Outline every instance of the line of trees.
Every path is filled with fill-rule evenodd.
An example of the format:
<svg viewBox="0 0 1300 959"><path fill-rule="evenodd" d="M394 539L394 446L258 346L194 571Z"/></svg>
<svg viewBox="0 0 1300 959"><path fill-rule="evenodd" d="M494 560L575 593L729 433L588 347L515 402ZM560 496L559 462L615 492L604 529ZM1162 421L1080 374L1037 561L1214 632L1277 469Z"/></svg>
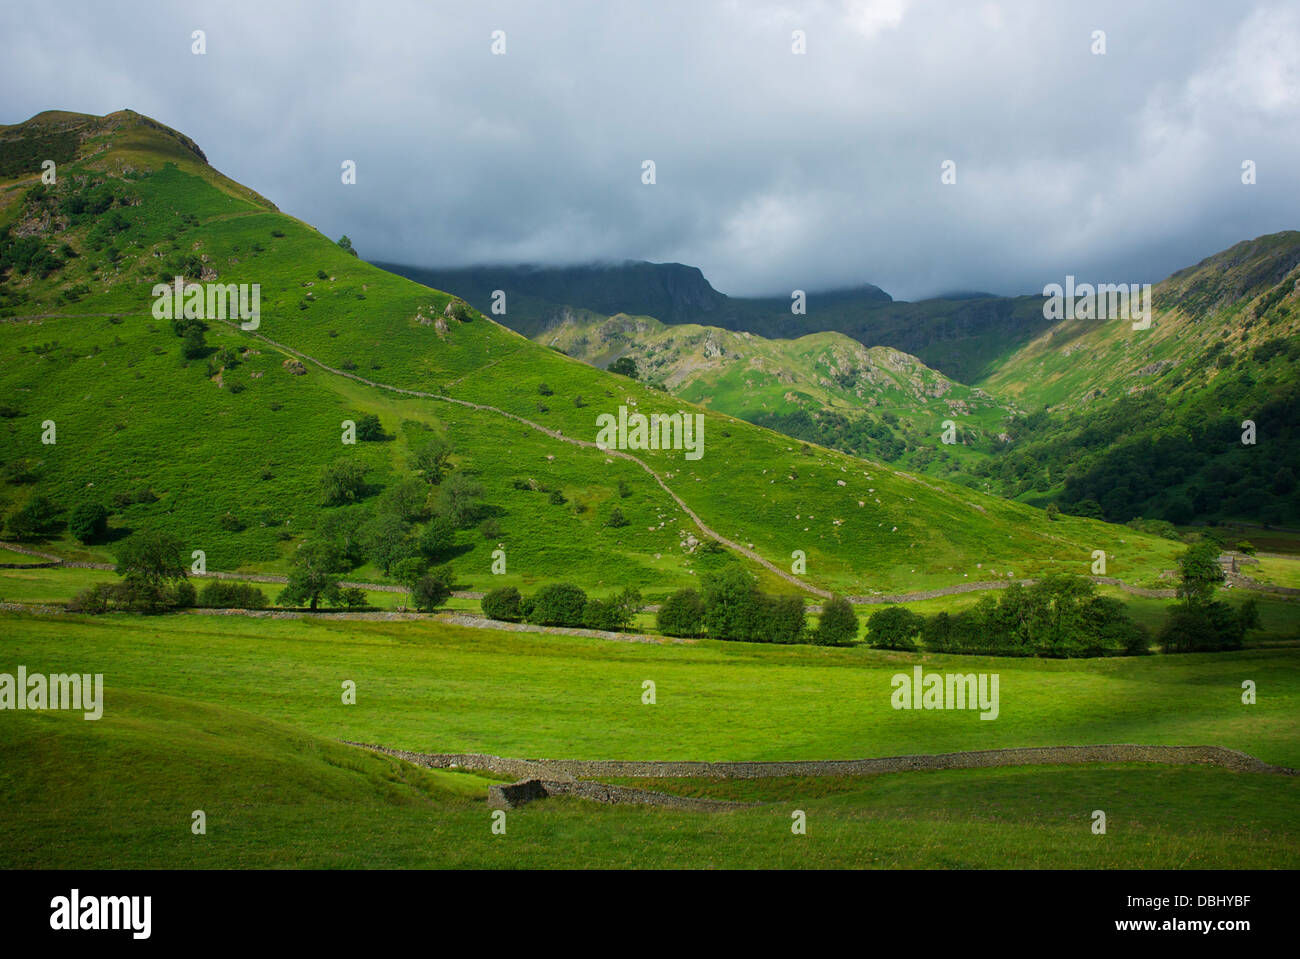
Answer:
<svg viewBox="0 0 1300 959"><path fill-rule="evenodd" d="M547 626L566 626L615 631L627 629L640 607L642 598L640 592L630 587L607 599L589 598L579 586L565 583L543 585L530 597L523 597L515 587L502 587L488 592L481 601L482 610L488 618L506 621L522 621Z"/></svg>
<svg viewBox="0 0 1300 959"><path fill-rule="evenodd" d="M941 612L927 617L902 606L887 606L867 618L868 639L873 647L909 651L917 649L919 640L929 651L947 653L978 653L1005 656L1037 656L1055 658L1145 654L1151 641L1145 628L1132 620L1122 601L1098 595L1096 584L1081 575L1053 574L1028 587L1016 583L1001 591L1001 596L984 595L974 606L956 613Z"/></svg>
<svg viewBox="0 0 1300 959"><path fill-rule="evenodd" d="M738 566L704 576L702 592L687 588L671 594L661 605L655 621L660 632L670 636L691 637L706 635L717 639L779 643L811 642L827 645L845 645L855 640L858 630L858 617L847 600L837 597L826 601L817 629L808 629L803 596L766 594L759 590L753 578ZM631 587L605 600L591 599L576 585L562 583L543 586L532 597L524 597L513 586L494 589L482 598L482 611L488 618L507 621L525 621L541 625L572 626L610 630L626 629L641 605L641 594Z"/></svg>

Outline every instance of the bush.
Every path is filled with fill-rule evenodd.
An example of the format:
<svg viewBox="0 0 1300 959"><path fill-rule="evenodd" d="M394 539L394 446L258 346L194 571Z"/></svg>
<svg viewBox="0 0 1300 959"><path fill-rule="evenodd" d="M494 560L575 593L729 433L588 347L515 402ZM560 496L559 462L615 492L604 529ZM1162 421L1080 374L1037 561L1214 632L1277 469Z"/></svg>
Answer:
<svg viewBox="0 0 1300 959"><path fill-rule="evenodd" d="M611 511L605 525L611 528L619 528L627 526L629 522L618 507L614 507Z"/></svg>
<svg viewBox="0 0 1300 959"><path fill-rule="evenodd" d="M522 618L521 608L522 598L518 590L513 587L500 587L490 591L481 599L481 605L484 616L490 619L506 621L517 621Z"/></svg>
<svg viewBox="0 0 1300 959"><path fill-rule="evenodd" d="M856 613L847 599L836 596L829 599L824 603L815 635L815 642L821 645L833 646L850 644L856 639L859 625Z"/></svg>
<svg viewBox="0 0 1300 959"><path fill-rule="evenodd" d="M637 590L627 587L619 594L606 600L589 599L583 610L582 625L587 628L614 631L625 629L632 621L640 607L641 597Z"/></svg>
<svg viewBox="0 0 1300 959"><path fill-rule="evenodd" d="M170 605L179 608L191 608L197 605L196 589L193 584L187 580L180 580L171 587L168 599Z"/></svg>
<svg viewBox="0 0 1300 959"><path fill-rule="evenodd" d="M199 605L205 608L234 608L261 609L267 605L265 594L254 585L215 579L205 584L199 595Z"/></svg>
<svg viewBox="0 0 1300 959"><path fill-rule="evenodd" d="M567 499L559 489L555 489L550 492L548 499L549 503L553 505L564 505L567 501Z"/></svg>
<svg viewBox="0 0 1300 959"><path fill-rule="evenodd" d="M588 601L583 589L571 584L561 583L542 586L533 597L528 618L530 622L541 625L560 626L581 626L583 622L583 614Z"/></svg>
<svg viewBox="0 0 1300 959"><path fill-rule="evenodd" d="M73 509L69 520L68 527L73 536L83 543L90 543L101 539L106 535L108 528L108 511L102 504L95 502L84 502Z"/></svg>
<svg viewBox="0 0 1300 959"><path fill-rule="evenodd" d="M368 604L368 598L365 590L359 587L347 587L339 589L339 603L349 609L357 609L366 607Z"/></svg>
<svg viewBox="0 0 1300 959"><path fill-rule="evenodd" d="M683 588L670 595L661 605L656 618L657 629L666 635L680 637L697 637L703 632L705 612L704 600L694 589Z"/></svg>
<svg viewBox="0 0 1300 959"><path fill-rule="evenodd" d="M97 583L78 593L67 602L66 608L72 612L92 614L102 614L108 612L116 602L118 583Z"/></svg>

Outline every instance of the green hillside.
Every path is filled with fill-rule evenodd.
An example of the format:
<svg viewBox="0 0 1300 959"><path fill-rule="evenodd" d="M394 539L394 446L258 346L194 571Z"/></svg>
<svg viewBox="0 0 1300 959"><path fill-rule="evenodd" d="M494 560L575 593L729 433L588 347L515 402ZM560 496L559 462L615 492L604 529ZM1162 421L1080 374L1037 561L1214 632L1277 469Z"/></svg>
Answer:
<svg viewBox="0 0 1300 959"><path fill-rule="evenodd" d="M909 355L889 347L866 347L842 333L812 333L795 340L769 340L754 334L692 324L666 325L651 317L611 316L571 310L534 339L601 368L625 356L636 363L639 377L687 400L797 437L812 440L858 455L908 466L948 468L973 455L993 452L1003 420L1018 411L1000 404L982 390L959 384ZM952 444L935 445L945 420L961 424Z"/></svg>
<svg viewBox="0 0 1300 959"><path fill-rule="evenodd" d="M682 401L540 346L470 310L447 317L452 297L379 270L210 168L187 139L138 114L125 113L76 119L77 159L60 165L57 185L41 185L36 171L1 182L4 280L0 287L0 357L7 385L0 444L7 518L41 495L66 512L88 500L109 506L113 530L163 529L205 553L210 569L281 570L295 546L323 517L359 507L322 507L318 480L325 465L353 459L369 471L361 509L386 510L384 495L411 477L410 455L432 435L452 445L452 465L483 487L477 527L459 530L452 555L458 581L473 585L570 579L597 590L630 584L666 589L693 581L698 570L745 554L787 571L794 549L807 552L807 582L818 588L860 593L920 588L1063 569L1086 573L1093 549L1107 550L1112 576L1149 584L1171 567L1175 544L1080 518L1050 524L1034 509L796 442L706 408L704 458L688 461L681 450L637 452L638 462L591 447L597 415L623 407L671 413ZM199 355L188 357L170 322L153 318L152 287L179 274L194 281L260 284L261 320L256 332L211 320ZM376 414L388 439L342 446L340 423ZM49 132L44 116L4 130L6 151ZM696 550L694 537L707 538L681 505L732 546L721 556ZM510 560L506 579L490 576L491 552L501 546ZM630 522L619 528L606 523L615 504ZM57 443L40 442L49 420L57 425ZM51 533L56 551L71 548L65 534Z"/></svg>

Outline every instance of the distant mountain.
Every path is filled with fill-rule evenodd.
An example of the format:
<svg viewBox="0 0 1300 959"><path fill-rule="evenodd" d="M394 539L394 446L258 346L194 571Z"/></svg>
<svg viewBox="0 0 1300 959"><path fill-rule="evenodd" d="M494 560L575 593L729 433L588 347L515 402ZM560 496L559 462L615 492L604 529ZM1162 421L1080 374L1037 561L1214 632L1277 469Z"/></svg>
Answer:
<svg viewBox="0 0 1300 959"><path fill-rule="evenodd" d="M441 269L378 262L377 266L429 285L458 291L476 308L490 314L494 291L505 292L507 312L494 318L531 339L561 319L567 311L586 310L601 315L651 316L666 324L697 324L757 334L769 339L795 339L811 333L838 331L868 346L887 346L917 356L929 366L960 382L974 382L990 373L1003 357L1051 325L1042 318L1041 297L1008 298L969 293L911 303L896 301L872 283L825 291L806 291L805 313L794 313L792 296L732 297L715 290L698 268L683 265L630 262L567 267L512 266Z"/></svg>
<svg viewBox="0 0 1300 959"><path fill-rule="evenodd" d="M727 317L729 298L712 287L698 268L675 263L652 263L641 261L562 267L517 266L441 269L375 263L382 268L436 288L455 290L476 308L490 316L494 290L506 292L507 313L499 321L530 337L554 321L563 308L581 308L608 315L622 312L651 315L673 324Z"/></svg>

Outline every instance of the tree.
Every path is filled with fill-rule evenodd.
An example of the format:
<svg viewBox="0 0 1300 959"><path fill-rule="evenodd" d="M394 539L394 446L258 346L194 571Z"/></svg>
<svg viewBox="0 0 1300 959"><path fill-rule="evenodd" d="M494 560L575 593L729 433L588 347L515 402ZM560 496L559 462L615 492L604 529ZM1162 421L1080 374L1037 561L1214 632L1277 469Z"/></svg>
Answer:
<svg viewBox="0 0 1300 959"><path fill-rule="evenodd" d="M801 595L780 595L776 596L762 596L763 615L759 619L754 635L756 640L785 644L799 643L804 637L806 625L805 598Z"/></svg>
<svg viewBox="0 0 1300 959"><path fill-rule="evenodd" d="M181 348L182 356L186 359L197 359L202 357L206 354L207 348L202 328L195 326L186 327L183 335Z"/></svg>
<svg viewBox="0 0 1300 959"><path fill-rule="evenodd" d="M387 488L379 499L378 510L393 513L406 522L416 522L428 517L428 505L429 492L425 484L414 478L406 478L395 483Z"/></svg>
<svg viewBox="0 0 1300 959"><path fill-rule="evenodd" d="M629 522L618 507L614 507L611 511L608 517L605 526L612 528L619 528L627 526Z"/></svg>
<svg viewBox="0 0 1300 959"><path fill-rule="evenodd" d="M390 513L381 513L369 520L362 529L360 533L367 558L381 568L385 575L389 574L394 565L401 560L411 556L415 548L409 537L409 525L397 515Z"/></svg>
<svg viewBox="0 0 1300 959"><path fill-rule="evenodd" d="M848 600L842 597L834 596L824 602L815 635L815 642L821 645L833 646L851 644L856 637L859 625L857 616Z"/></svg>
<svg viewBox="0 0 1300 959"><path fill-rule="evenodd" d="M435 486L441 483L448 469L448 460L451 450L447 443L440 439L434 437L422 445L410 459L410 466L415 472L419 473L425 482Z"/></svg>
<svg viewBox="0 0 1300 959"><path fill-rule="evenodd" d="M924 620L919 615L903 606L890 605L870 616L867 621L867 628L872 647L910 651L916 650L915 639L921 632Z"/></svg>
<svg viewBox="0 0 1300 959"><path fill-rule="evenodd" d="M453 548L455 544L456 526L448 519L441 515L434 515L429 522L420 536L418 546L421 552L431 560L435 560Z"/></svg>
<svg viewBox="0 0 1300 959"><path fill-rule="evenodd" d="M322 598L334 606L341 601L337 574L342 570L342 559L338 551L332 543L318 539L310 539L301 544L295 554L287 585L278 598L278 603L282 605L294 605L309 604L311 610L316 610Z"/></svg>
<svg viewBox="0 0 1300 959"><path fill-rule="evenodd" d="M170 583L187 578L187 570L181 558L181 543L167 533L145 530L131 537L119 548L115 570L122 577L121 594L126 605L150 612L156 612L168 606L167 587Z"/></svg>
<svg viewBox="0 0 1300 959"><path fill-rule="evenodd" d="M683 588L670 595L661 605L656 618L657 629L666 635L680 637L692 637L700 635L704 628L705 608L703 597L693 589Z"/></svg>
<svg viewBox="0 0 1300 959"><path fill-rule="evenodd" d="M343 505L354 502L364 496L367 488L365 482L366 467L355 460L343 456L324 468L320 481L321 499L322 505L329 506Z"/></svg>
<svg viewBox="0 0 1300 959"><path fill-rule="evenodd" d="M441 578L432 574L425 574L416 583L413 592L415 604L420 611L431 611L444 602L451 594L451 590L448 584Z"/></svg>
<svg viewBox="0 0 1300 959"><path fill-rule="evenodd" d="M1067 511L1076 516L1101 520L1104 516L1102 508L1095 500L1089 499L1083 499L1067 507Z"/></svg>
<svg viewBox="0 0 1300 959"><path fill-rule="evenodd" d="M529 613L529 621L541 625L550 625L581 626L583 621L583 613L587 603L586 593L580 588L572 584L561 583L542 586L533 597L531 609Z"/></svg>
<svg viewBox="0 0 1300 959"><path fill-rule="evenodd" d="M428 561L420 556L407 556L393 563L391 575L397 582L406 587L408 604L419 580L428 572Z"/></svg>
<svg viewBox="0 0 1300 959"><path fill-rule="evenodd" d="M347 235L342 235L338 242L338 246L355 257L359 257L359 255L353 246L351 241Z"/></svg>
<svg viewBox="0 0 1300 959"><path fill-rule="evenodd" d="M729 566L721 571L704 576L702 582L705 611L704 618L706 629L711 637L724 640L753 640L759 636L758 626L762 611L762 598L752 577L740 566Z"/></svg>
<svg viewBox="0 0 1300 959"><path fill-rule="evenodd" d="M362 441L375 442L383 441L387 438L379 418L376 414L365 414L356 419L356 438Z"/></svg>
<svg viewBox="0 0 1300 959"><path fill-rule="evenodd" d="M625 356L619 358L609 365L606 369L610 372L636 379L638 375L638 371L636 363L633 358Z"/></svg>
<svg viewBox="0 0 1300 959"><path fill-rule="evenodd" d="M350 569L360 565L365 561L364 539L362 534L365 524L371 519L367 507L358 505L327 512L322 515L317 527L317 538L331 543L339 553L341 568Z"/></svg>
<svg viewBox="0 0 1300 959"><path fill-rule="evenodd" d="M20 540L31 539L50 534L58 528L60 511L54 502L44 495L37 495L28 500L26 504L8 519L8 529L11 535Z"/></svg>
<svg viewBox="0 0 1300 959"><path fill-rule="evenodd" d="M481 605L484 616L490 619L508 621L516 621L521 618L521 604L522 598L515 587L501 587L490 591L482 598Z"/></svg>
<svg viewBox="0 0 1300 959"><path fill-rule="evenodd" d="M445 517L457 528L462 528L475 517L479 507L479 500L483 493L483 487L469 475L459 471L450 474L440 486L438 501L438 512Z"/></svg>
<svg viewBox="0 0 1300 959"><path fill-rule="evenodd" d="M1226 579L1224 572L1218 561L1219 546L1212 542L1204 541L1191 545L1178 559L1180 579L1177 588L1177 596L1189 605L1198 605L1210 602L1214 596L1215 588Z"/></svg>
<svg viewBox="0 0 1300 959"><path fill-rule="evenodd" d="M69 530L81 543L90 543L103 538L107 534L109 513L103 505L97 502L83 502L73 509L69 521Z"/></svg>

